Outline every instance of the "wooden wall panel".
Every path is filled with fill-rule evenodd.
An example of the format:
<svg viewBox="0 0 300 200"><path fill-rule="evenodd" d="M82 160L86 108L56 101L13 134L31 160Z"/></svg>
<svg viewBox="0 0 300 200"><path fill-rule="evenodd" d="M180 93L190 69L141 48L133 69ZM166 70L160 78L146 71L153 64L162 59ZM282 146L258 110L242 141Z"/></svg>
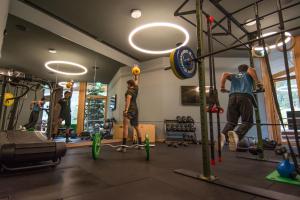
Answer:
<svg viewBox="0 0 300 200"><path fill-rule="evenodd" d="M294 55L295 71L296 79L298 91L298 95L300 99L300 36L296 36L295 39L296 43L294 49Z"/></svg>
<svg viewBox="0 0 300 200"><path fill-rule="evenodd" d="M79 93L78 107L77 122L77 135L81 135L80 134L84 129L84 121L85 115L84 117L85 110L85 106L86 90L86 86L87 86L86 82L80 82Z"/></svg>
<svg viewBox="0 0 300 200"><path fill-rule="evenodd" d="M270 83L270 80L267 72L265 59L261 59L261 65L260 63L262 74L262 82L265 88L264 99L265 99L266 111L267 121L268 123L277 124L279 123L278 116L277 112L276 111L273 96ZM274 140L279 143L281 143L281 133L280 126L268 126L268 128L269 138Z"/></svg>

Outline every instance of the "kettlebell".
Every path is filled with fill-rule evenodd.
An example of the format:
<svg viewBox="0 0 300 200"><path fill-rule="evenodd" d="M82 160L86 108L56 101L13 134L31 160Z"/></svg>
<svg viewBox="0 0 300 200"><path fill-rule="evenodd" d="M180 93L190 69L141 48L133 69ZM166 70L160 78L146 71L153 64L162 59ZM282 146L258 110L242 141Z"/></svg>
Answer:
<svg viewBox="0 0 300 200"><path fill-rule="evenodd" d="M286 159L282 161L278 164L277 168L276 168L281 177L289 178L294 179L296 178L297 174L296 172L295 174L295 167L293 163L292 165L289 161L289 159Z"/></svg>
<svg viewBox="0 0 300 200"><path fill-rule="evenodd" d="M132 74L135 75L139 75L140 73L140 69L138 65L134 65L132 68Z"/></svg>

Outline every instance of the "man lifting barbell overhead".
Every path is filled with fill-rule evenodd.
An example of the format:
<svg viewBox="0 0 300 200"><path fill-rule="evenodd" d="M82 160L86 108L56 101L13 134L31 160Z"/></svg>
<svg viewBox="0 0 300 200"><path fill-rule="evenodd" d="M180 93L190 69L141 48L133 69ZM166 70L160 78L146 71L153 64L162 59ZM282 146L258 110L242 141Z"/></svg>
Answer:
<svg viewBox="0 0 300 200"><path fill-rule="evenodd" d="M136 99L137 101L138 92L139 88L138 87L138 81L140 72L140 68L139 67L135 65L132 69L131 71L133 75L133 79L127 81L127 86L128 88L125 94L125 109L123 113L123 141L122 145L126 145L127 138L128 136L128 131L129 121L131 125L132 126L133 126L136 131L138 135L138 144L140 145L142 144L141 137L138 120L138 109ZM122 146L118 148L117 147L117 151L122 152L126 152L126 147ZM144 148L141 146L137 146L137 148L142 149Z"/></svg>
<svg viewBox="0 0 300 200"><path fill-rule="evenodd" d="M229 147L230 151L236 151L238 142L242 139L253 125L253 108L256 104L253 94L254 82L255 82L257 91L263 91L263 86L258 79L255 69L244 64L238 66L238 73L234 74L227 72L223 73L221 80L221 92L229 92L229 99L227 111L227 122L221 134L221 147L223 147L226 139L229 141ZM225 84L227 80L231 81L231 86L230 91L225 88ZM234 132L234 130L238 124L238 121L240 117L242 122Z"/></svg>

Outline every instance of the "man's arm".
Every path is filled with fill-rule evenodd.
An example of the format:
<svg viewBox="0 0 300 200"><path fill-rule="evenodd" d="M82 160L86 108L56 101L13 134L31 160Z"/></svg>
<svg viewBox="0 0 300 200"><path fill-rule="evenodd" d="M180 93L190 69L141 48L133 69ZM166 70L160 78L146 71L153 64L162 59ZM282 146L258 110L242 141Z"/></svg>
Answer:
<svg viewBox="0 0 300 200"><path fill-rule="evenodd" d="M124 112L127 112L128 111L132 96L131 95L127 95L125 101L125 108Z"/></svg>
<svg viewBox="0 0 300 200"><path fill-rule="evenodd" d="M71 94L70 93L70 98L72 98L73 91L73 87L74 83L73 80L71 81L72 83L70 90Z"/></svg>
<svg viewBox="0 0 300 200"><path fill-rule="evenodd" d="M251 67L249 67L247 71L247 72L252 78L256 83L257 85L260 84L261 84L259 80L255 69Z"/></svg>
<svg viewBox="0 0 300 200"><path fill-rule="evenodd" d="M221 90L226 88L225 87L226 80L230 80L230 78L232 74L228 72L226 72L222 74L221 79Z"/></svg>
<svg viewBox="0 0 300 200"><path fill-rule="evenodd" d="M135 81L136 87L138 85L139 79L139 75L135 75L134 74L133 79Z"/></svg>

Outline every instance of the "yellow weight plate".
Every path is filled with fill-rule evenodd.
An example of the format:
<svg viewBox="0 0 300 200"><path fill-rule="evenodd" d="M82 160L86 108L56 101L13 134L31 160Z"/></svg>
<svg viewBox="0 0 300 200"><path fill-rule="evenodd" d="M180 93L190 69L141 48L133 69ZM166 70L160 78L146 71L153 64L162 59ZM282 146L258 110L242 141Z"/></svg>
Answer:
<svg viewBox="0 0 300 200"><path fill-rule="evenodd" d="M174 55L176 50L175 50L171 52L170 56L170 60L171 68L175 76L180 79L183 80L183 79L178 73L176 70L174 60Z"/></svg>

